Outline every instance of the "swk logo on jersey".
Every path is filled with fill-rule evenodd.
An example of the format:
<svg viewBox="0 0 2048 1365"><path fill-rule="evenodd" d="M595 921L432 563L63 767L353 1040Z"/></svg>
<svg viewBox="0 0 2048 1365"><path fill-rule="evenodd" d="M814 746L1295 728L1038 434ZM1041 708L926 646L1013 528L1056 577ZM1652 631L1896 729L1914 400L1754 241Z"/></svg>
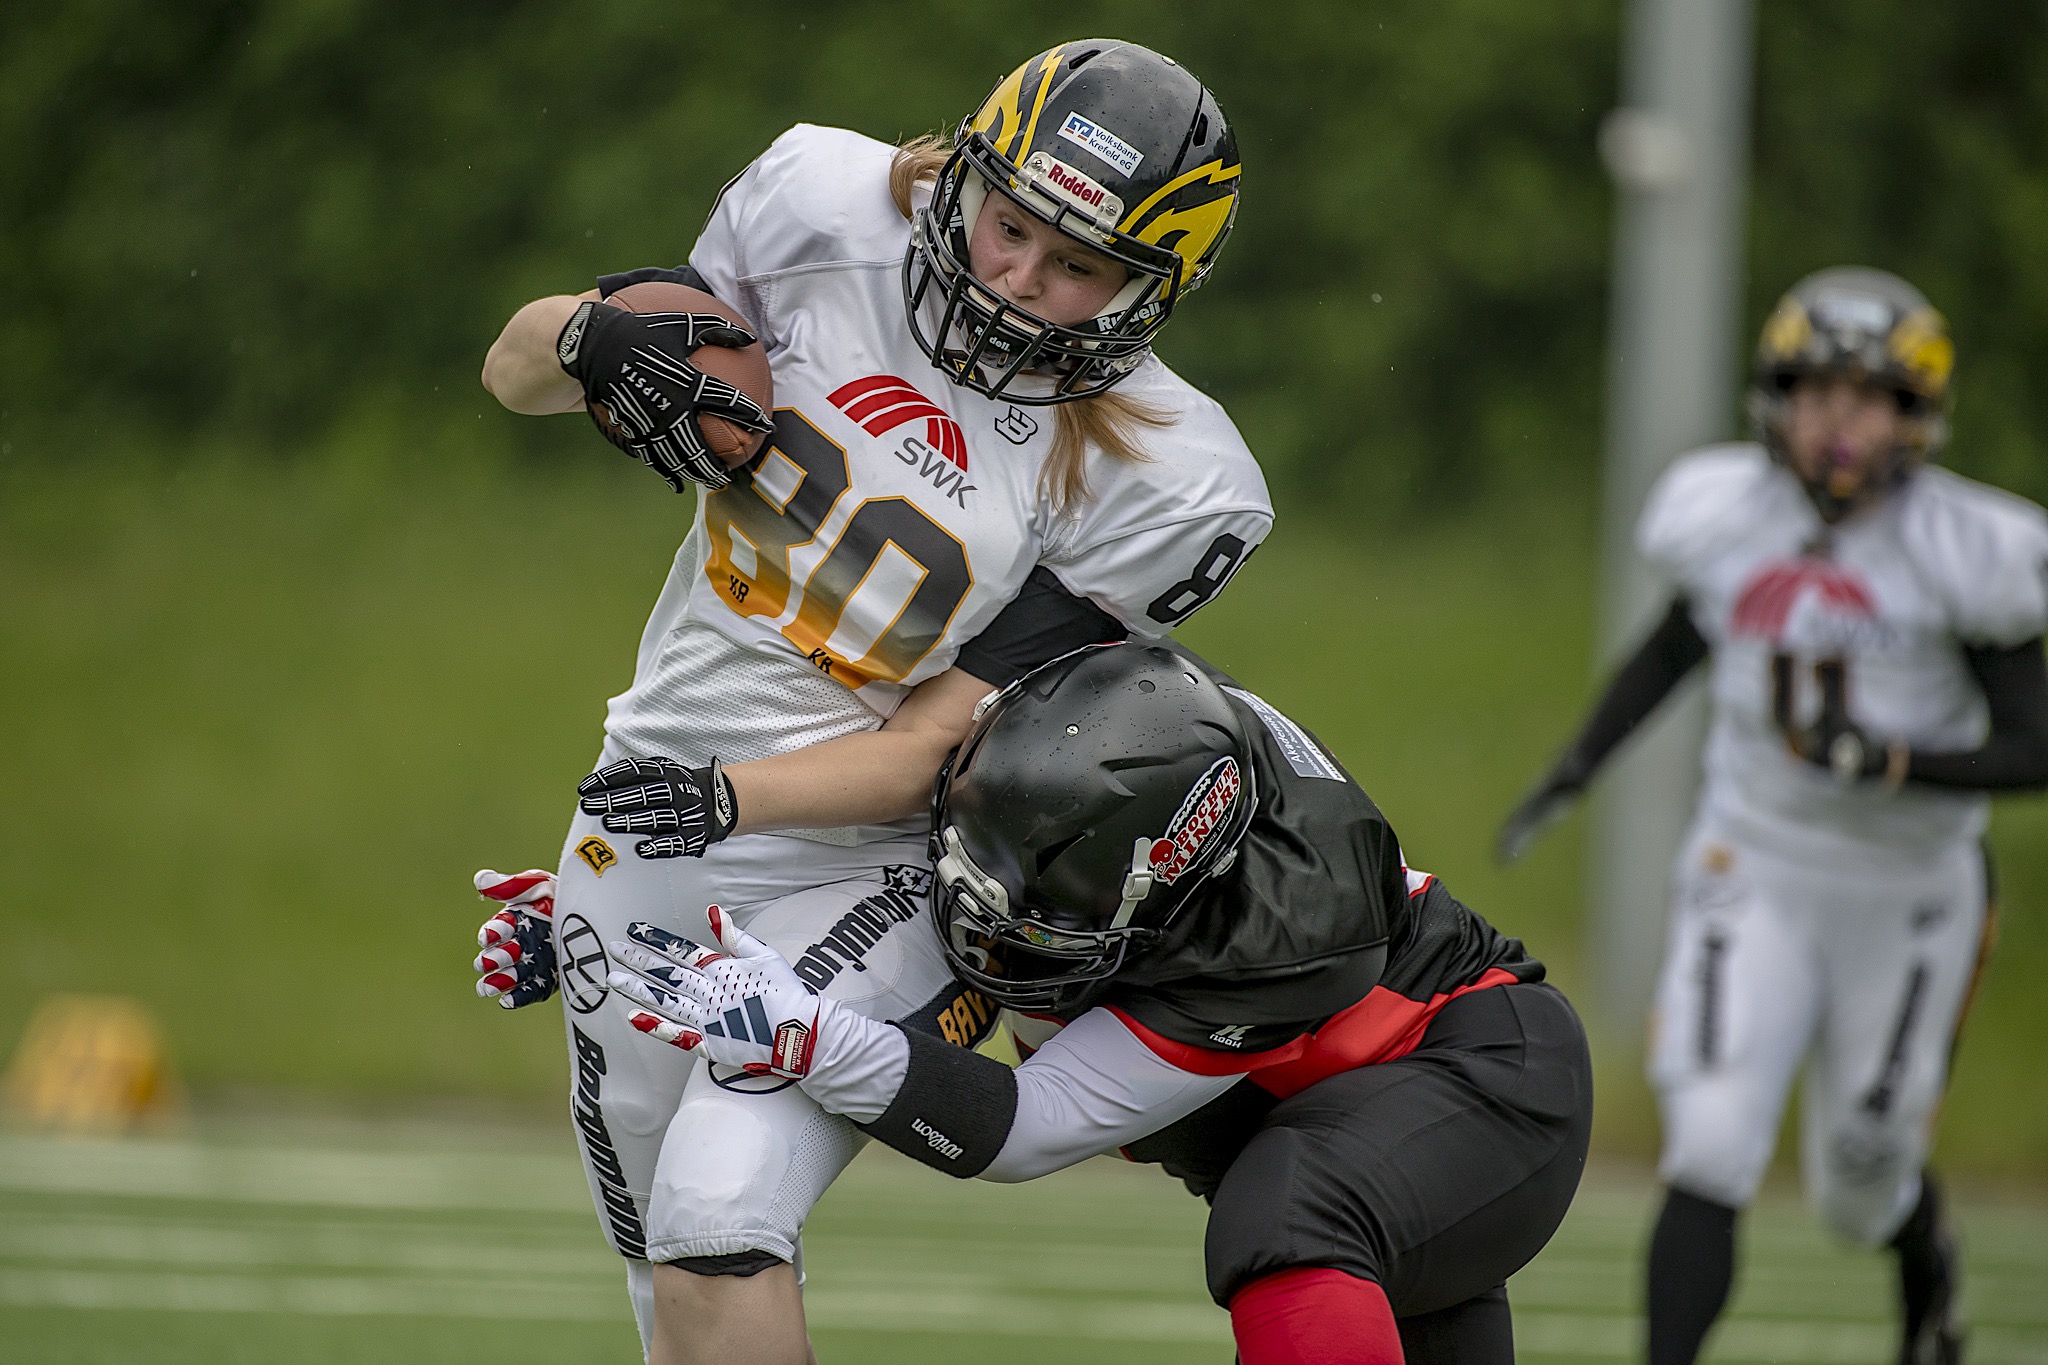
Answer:
<svg viewBox="0 0 2048 1365"><path fill-rule="evenodd" d="M968 463L965 435L958 423L905 380L891 375L875 375L845 384L828 395L829 401L876 438L921 418L924 422L925 437L905 436L895 452L897 458L913 468L943 494L965 507L965 495L977 489L965 479Z"/></svg>
<svg viewBox="0 0 2048 1365"><path fill-rule="evenodd" d="M1867 633L1877 614L1877 605L1867 585L1851 571L1824 559L1805 558L1769 564L1744 586L1733 609L1732 628L1736 635L1760 638L1780 645L1792 642L1787 638L1796 633L1836 636ZM1828 639L1809 642L1837 646L1847 641Z"/></svg>

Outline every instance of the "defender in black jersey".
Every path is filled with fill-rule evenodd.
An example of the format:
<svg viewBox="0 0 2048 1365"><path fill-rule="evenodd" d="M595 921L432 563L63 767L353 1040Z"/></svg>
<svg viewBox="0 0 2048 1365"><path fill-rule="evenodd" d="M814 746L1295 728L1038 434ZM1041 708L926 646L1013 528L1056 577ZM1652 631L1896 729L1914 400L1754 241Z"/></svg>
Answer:
<svg viewBox="0 0 2048 1365"><path fill-rule="evenodd" d="M1577 1017L1534 960L1426 875L1408 869L1386 817L1309 732L1199 660L1168 647L1127 644L1080 650L1033 672L992 697L937 792L935 914L956 972L986 998L1011 1009L1025 1061L1014 1070L929 1034L867 1020L811 995L783 961L714 914L719 952L637 926L613 984L645 1005L635 1026L724 1063L793 1077L826 1108L854 1117L870 1134L947 1173L1014 1182L1108 1151L1160 1164L1213 1204L1205 1257L1211 1294L1230 1310L1244 1363L1512 1360L1505 1280L1548 1241L1576 1190L1590 1131L1591 1071Z"/></svg>

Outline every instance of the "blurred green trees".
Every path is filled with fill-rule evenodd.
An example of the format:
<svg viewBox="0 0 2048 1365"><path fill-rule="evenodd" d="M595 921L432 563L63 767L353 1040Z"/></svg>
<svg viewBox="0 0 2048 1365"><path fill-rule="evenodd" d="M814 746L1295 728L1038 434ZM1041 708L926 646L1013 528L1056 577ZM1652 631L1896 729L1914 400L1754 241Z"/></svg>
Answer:
<svg viewBox="0 0 2048 1365"><path fill-rule="evenodd" d="M910 0L873 4L332 0L94 0L0 14L0 442L13 457L74 458L108 425L266 443L286 457L338 422L372 411L427 431L458 420L505 446L537 448L544 437L476 402L475 368L500 319L525 296L584 285L597 271L682 258L717 187L788 123L807 118L894 138L957 120L1011 64L1080 26L1143 40L1177 56L1215 87L1241 131L1247 169L1240 232L1218 277L1166 336L1166 357L1229 403L1288 499L1379 522L1561 477L1583 486L1598 457L1609 192L1593 139L1616 88L1620 0L1394 0L1373 4L1114 1L1074 13ZM1962 348L1955 462L2041 497L2048 485L2030 444L2048 402L2024 368L2048 346L2048 70L2039 63L2048 12L2031 0L1911 8L1900 0L1791 0L1762 7L1749 314L1805 269L1849 258L1906 272L1952 316Z"/></svg>

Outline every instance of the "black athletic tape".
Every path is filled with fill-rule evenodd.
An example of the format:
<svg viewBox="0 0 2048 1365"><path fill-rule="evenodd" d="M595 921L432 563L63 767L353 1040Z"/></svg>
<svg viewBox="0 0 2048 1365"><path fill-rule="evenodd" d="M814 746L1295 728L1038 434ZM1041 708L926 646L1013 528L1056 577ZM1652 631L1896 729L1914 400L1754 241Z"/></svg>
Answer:
<svg viewBox="0 0 2048 1365"><path fill-rule="evenodd" d="M763 1250L749 1250L737 1253L676 1258L662 1263L702 1276L716 1277L721 1276L748 1278L773 1267L788 1264L784 1258Z"/></svg>
<svg viewBox="0 0 2048 1365"><path fill-rule="evenodd" d="M1017 1104L1017 1086L1013 1070L1003 1063L898 1024L910 1046L906 1077L890 1107L872 1123L860 1125L870 1136L946 1174L965 1179L981 1174L999 1153L1013 1125Z"/></svg>
<svg viewBox="0 0 2048 1365"><path fill-rule="evenodd" d="M705 278L692 267L686 264L676 268L645 267L623 272L601 275L598 280L599 296L606 299L619 290L636 284L654 281L680 284L708 293L714 293Z"/></svg>

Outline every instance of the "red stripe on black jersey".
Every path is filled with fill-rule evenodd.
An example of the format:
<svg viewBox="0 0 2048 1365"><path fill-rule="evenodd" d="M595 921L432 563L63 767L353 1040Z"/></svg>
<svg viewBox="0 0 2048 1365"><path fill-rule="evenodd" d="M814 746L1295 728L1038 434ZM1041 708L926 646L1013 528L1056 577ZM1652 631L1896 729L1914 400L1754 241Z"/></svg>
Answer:
<svg viewBox="0 0 2048 1365"><path fill-rule="evenodd" d="M1395 1060L1415 1049L1436 1013L1458 996L1500 985L1543 979L1543 966L1525 954L1519 941L1504 937L1447 891L1434 876L1404 869L1410 890L1381 979L1362 998L1280 1046L1247 1053L1204 1047L1170 1038L1114 1003L1107 1006L1156 1056L1189 1073L1213 1076L1244 1075L1282 1099L1341 1071Z"/></svg>
<svg viewBox="0 0 2048 1365"><path fill-rule="evenodd" d="M1475 991L1516 982L1522 978L1505 968L1488 968L1477 981L1416 1001L1384 986L1375 987L1367 997L1314 1030L1281 1047L1256 1054L1239 1054L1198 1048L1161 1036L1115 1005L1106 1007L1152 1052L1183 1071L1208 1076L1243 1074L1276 1097L1286 1098L1327 1077L1356 1068L1394 1060L1414 1050L1435 1015L1453 999Z"/></svg>

